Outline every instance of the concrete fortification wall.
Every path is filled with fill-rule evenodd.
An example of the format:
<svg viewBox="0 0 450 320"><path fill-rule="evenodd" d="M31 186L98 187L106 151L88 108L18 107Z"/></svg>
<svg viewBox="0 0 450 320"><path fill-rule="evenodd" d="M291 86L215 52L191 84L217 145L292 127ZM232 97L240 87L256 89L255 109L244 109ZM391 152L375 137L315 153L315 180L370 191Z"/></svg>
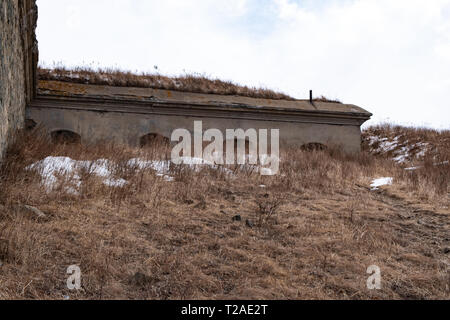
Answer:
<svg viewBox="0 0 450 320"><path fill-rule="evenodd" d="M94 143L102 141L113 141L120 144L139 145L143 137L156 134L169 138L172 131L178 128L191 128L194 120L202 120L206 128L229 129L279 129L282 142L291 145L320 144L327 145L339 145L348 152L356 152L360 150L361 135L360 126L370 118L371 114L365 110L353 105L334 103L261 99L244 97L176 92L146 88L122 88L107 86L83 85L58 81L40 81L38 91L37 74L38 50L35 32L37 21L37 11L36 0L0 0L0 161L7 147L14 137L14 132L24 126L26 114L29 120L45 127L56 136L68 132L80 137L81 142Z"/></svg>
<svg viewBox="0 0 450 320"><path fill-rule="evenodd" d="M260 98L187 92L147 88L92 85L61 81L50 81L40 80L38 84L37 96L27 109L27 118L30 124L44 126L55 141L65 136L68 140L91 144L100 143L104 141L133 146L142 145L142 141L156 135L170 140L173 130L180 129L193 130L194 121L203 121L203 130L218 129L224 133L228 129L280 129L280 144L304 147L309 145L340 146L347 152L359 152L361 145L361 135L360 126L371 117L371 113L355 105L339 103L315 102L304 100L275 100Z"/></svg>
<svg viewBox="0 0 450 320"><path fill-rule="evenodd" d="M38 52L35 31L37 20L37 8L35 0L1 0L0 3L0 160L3 155L16 130L23 126L25 114L25 108L34 96L36 84L36 69L38 58Z"/></svg>

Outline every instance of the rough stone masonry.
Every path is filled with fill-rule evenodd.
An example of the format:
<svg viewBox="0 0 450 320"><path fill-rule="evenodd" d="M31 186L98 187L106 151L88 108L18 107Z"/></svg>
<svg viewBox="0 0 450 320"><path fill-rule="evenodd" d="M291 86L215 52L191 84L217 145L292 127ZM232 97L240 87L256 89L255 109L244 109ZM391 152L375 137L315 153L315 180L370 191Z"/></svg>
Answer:
<svg viewBox="0 0 450 320"><path fill-rule="evenodd" d="M30 103L35 93L36 81L36 70L38 58L38 51L35 33L37 21L37 8L35 0L0 0L0 160L3 155L8 145L13 138L13 134L17 129L22 127L24 123L26 105Z"/></svg>

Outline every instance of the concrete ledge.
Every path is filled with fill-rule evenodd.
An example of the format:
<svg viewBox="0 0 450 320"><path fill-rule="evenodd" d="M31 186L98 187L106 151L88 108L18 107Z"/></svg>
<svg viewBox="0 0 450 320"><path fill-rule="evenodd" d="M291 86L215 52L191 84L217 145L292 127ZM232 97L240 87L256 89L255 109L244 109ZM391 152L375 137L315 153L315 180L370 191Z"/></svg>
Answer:
<svg viewBox="0 0 450 320"><path fill-rule="evenodd" d="M222 103L218 102L206 104L202 103L150 100L140 101L115 98L91 97L80 96L80 98L45 95L41 95L30 104L29 108L64 109L97 112L104 113L109 112L133 114L154 114L172 116L183 116L217 118L240 119L266 121L272 121L327 124L338 125L361 125L371 117L368 114L360 113L321 111L317 110L307 110L278 107L265 107Z"/></svg>

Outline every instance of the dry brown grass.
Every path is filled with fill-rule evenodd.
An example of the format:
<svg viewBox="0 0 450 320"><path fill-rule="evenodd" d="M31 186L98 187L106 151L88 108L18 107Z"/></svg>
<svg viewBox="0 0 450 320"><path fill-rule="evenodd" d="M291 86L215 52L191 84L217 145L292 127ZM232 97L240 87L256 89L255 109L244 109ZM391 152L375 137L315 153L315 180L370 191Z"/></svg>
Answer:
<svg viewBox="0 0 450 320"><path fill-rule="evenodd" d="M387 159L377 158L365 153L354 156L343 155L337 150L306 152L291 149L283 150L280 174L273 177L263 177L238 168L232 176L209 168L196 171L184 166L173 167L174 182L167 182L152 171L126 167L125 162L137 156L166 158L166 150L135 150L105 144L101 146L52 145L46 136L36 131L21 134L9 151L0 175L0 299L60 299L67 295L74 299L249 299L449 299L449 193L443 191L439 183L421 187L422 179L414 186L403 174L403 169ZM68 194L63 188L47 194L42 188L39 175L23 169L28 165L49 155L63 155L80 160L105 158L114 160L114 174L131 182L123 188L106 187L88 170L82 174L82 188L79 196ZM67 266L80 265L82 272L82 291L70 291L66 288ZM382 273L382 289L373 291L366 289L367 266L378 264ZM370 191L370 180L381 176L396 177L392 186ZM24 204L35 206L47 214L45 219L35 217L22 209ZM241 221L232 221L236 215L241 215Z"/></svg>
<svg viewBox="0 0 450 320"><path fill-rule="evenodd" d="M408 145L413 146L419 143L424 143L429 144L429 148L427 148L427 157L434 157L436 161L449 160L450 144L450 130L439 130L417 127L408 127L386 123L370 127L363 131L363 146L364 150L374 153L378 146L379 142L371 146L369 145L370 137L374 136L380 139L387 139L388 141L392 141L397 138L396 148L387 152L381 152L375 154L377 155L387 157L393 156L394 152L403 147ZM419 151L420 147L418 146L414 149L410 151L414 155ZM414 159L407 159L414 161Z"/></svg>
<svg viewBox="0 0 450 320"><path fill-rule="evenodd" d="M61 66L56 66L50 69L41 67L38 68L38 79L52 81L50 80L85 84L115 86L122 87L135 87L160 89L187 92L226 95L234 95L247 97L280 100L297 100L289 95L266 88L249 87L231 82L218 79L213 79L205 75L195 74L188 74L176 77L171 77L158 74L144 73L138 74L113 68L95 70L88 67L78 67L71 69ZM329 99L323 96L314 99L315 102L322 102L343 103L335 99Z"/></svg>
<svg viewBox="0 0 450 320"><path fill-rule="evenodd" d="M235 95L248 97L281 100L295 100L295 99L283 93L277 92L272 89L251 87L236 84L230 81L226 81L210 78L205 75L191 74L175 77L170 77L158 74L152 74L148 73L136 74L128 71L124 71L116 69L104 69L94 70L88 67L79 67L70 70L64 67L59 66L52 69L38 68L38 77L42 80L51 80L85 84L127 87L138 87L200 93L227 95Z"/></svg>
<svg viewBox="0 0 450 320"><path fill-rule="evenodd" d="M432 197L446 196L450 179L449 160L450 162L450 130L436 130L424 128L416 128L387 124L383 124L368 128L363 133L363 149L367 152L374 154L378 159L384 159L388 160L395 156L395 153L407 147L409 148L408 155L405 163L400 164L404 168L413 168L413 170L399 170L397 173L397 178L402 181L406 181L408 185L419 191L422 195L436 194ZM378 141L371 145L369 143L371 135L387 141L396 141L395 146L392 150L382 151L378 149L379 145ZM426 143L426 147L422 146Z"/></svg>
<svg viewBox="0 0 450 320"><path fill-rule="evenodd" d="M328 102L337 103L341 104L342 102L340 100L336 99L330 99L325 96L321 95L323 96L321 96L317 98L312 99L317 102Z"/></svg>

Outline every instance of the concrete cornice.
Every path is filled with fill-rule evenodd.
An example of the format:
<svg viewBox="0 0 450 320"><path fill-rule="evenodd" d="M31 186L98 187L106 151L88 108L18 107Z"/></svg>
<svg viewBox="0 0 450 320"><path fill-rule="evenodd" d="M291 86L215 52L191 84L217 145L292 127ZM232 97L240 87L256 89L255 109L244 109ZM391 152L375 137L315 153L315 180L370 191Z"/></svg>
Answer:
<svg viewBox="0 0 450 320"><path fill-rule="evenodd" d="M180 116L236 119L240 119L262 121L275 121L305 123L313 123L339 125L351 125L360 126L371 117L371 113L349 112L338 112L318 110L299 110L290 108L249 106L235 103L231 104L219 102L211 102L207 104L190 102L166 101L156 99L128 100L125 98L110 98L80 95L80 97L71 96L67 97L48 95L39 95L30 104L29 108L66 109L104 113L108 112L121 113L146 114L155 114L173 116Z"/></svg>

